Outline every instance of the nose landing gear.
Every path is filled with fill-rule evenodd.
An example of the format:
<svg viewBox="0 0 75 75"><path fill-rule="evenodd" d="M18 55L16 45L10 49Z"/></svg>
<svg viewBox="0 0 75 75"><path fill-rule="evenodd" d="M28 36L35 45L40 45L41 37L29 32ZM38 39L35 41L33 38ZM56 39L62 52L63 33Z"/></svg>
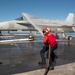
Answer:
<svg viewBox="0 0 75 75"><path fill-rule="evenodd" d="M30 35L29 38L30 41L34 41L34 37Z"/></svg>
<svg viewBox="0 0 75 75"><path fill-rule="evenodd" d="M67 39L69 41L71 41L73 39L72 36L68 36L64 33L63 32L63 37Z"/></svg>

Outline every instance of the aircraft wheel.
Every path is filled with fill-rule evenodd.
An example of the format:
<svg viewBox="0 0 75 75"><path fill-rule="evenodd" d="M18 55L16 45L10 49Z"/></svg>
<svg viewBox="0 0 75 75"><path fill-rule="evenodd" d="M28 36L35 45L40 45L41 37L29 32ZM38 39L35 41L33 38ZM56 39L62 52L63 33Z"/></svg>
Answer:
<svg viewBox="0 0 75 75"><path fill-rule="evenodd" d="M33 36L29 36L30 41L34 41L34 37Z"/></svg>
<svg viewBox="0 0 75 75"><path fill-rule="evenodd" d="M68 40L71 41L73 39L72 36L68 36Z"/></svg>

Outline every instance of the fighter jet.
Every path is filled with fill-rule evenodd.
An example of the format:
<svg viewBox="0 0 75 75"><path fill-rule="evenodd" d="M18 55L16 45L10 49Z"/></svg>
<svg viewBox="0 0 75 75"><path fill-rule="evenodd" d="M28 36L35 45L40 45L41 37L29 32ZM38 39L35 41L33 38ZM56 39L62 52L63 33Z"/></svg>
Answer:
<svg viewBox="0 0 75 75"><path fill-rule="evenodd" d="M4 22L0 22L0 31L10 31L21 30L30 31L34 31L38 30L42 35L42 30L44 27L48 27L52 30L51 31L56 33L56 34L60 32L63 33L63 37L68 38L66 39L70 38L70 39L73 37L67 36L66 37L65 32L74 32L75 30L75 23L73 22L74 14L75 13L69 13L69 14L65 21L55 20L42 19L35 17L32 16L26 13L22 13L23 16L18 18L14 20Z"/></svg>
<svg viewBox="0 0 75 75"><path fill-rule="evenodd" d="M69 13L69 14L65 21L55 20L42 19L35 17L30 16L29 14L23 13L22 14L24 15L14 20L4 22L0 22L0 31L10 31L23 30L28 30L29 32L29 30L33 31L37 29L38 28L43 29L45 27L50 27L52 31L60 31L58 32L62 31L60 32L64 31L62 32L66 31L67 32L71 31L75 31L75 27L73 26L75 26L73 22L74 14L73 13ZM27 20L26 16L30 18L30 19L35 25L34 27L33 24L30 23L29 20ZM37 26L37 27L36 28L36 26Z"/></svg>

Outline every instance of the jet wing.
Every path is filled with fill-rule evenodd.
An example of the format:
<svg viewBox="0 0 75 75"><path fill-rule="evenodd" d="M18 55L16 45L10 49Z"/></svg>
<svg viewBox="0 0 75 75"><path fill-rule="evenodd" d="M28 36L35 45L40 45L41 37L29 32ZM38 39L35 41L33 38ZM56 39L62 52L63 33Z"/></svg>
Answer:
<svg viewBox="0 0 75 75"><path fill-rule="evenodd" d="M28 28L23 30L25 31L37 31L34 26L29 23L16 23L22 26L23 26L27 27Z"/></svg>

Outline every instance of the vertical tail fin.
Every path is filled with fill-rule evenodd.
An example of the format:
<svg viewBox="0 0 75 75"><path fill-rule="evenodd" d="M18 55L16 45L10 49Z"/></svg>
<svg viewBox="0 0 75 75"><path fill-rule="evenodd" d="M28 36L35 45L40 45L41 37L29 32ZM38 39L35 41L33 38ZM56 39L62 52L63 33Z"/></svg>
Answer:
<svg viewBox="0 0 75 75"><path fill-rule="evenodd" d="M68 17L66 18L66 22L73 23L74 13L69 13Z"/></svg>

